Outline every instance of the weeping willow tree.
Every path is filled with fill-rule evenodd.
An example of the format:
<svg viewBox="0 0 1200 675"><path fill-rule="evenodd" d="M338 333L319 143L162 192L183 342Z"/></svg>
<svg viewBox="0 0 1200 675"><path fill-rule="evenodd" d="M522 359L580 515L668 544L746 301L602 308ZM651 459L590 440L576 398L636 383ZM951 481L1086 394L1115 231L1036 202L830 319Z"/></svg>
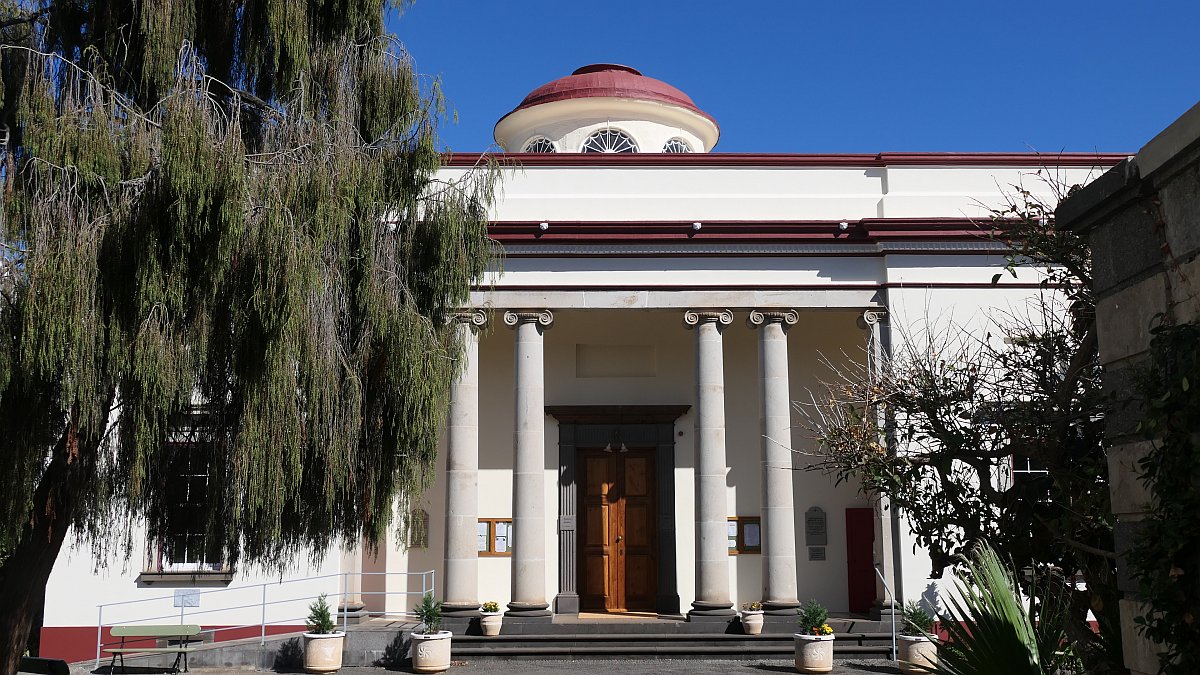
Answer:
<svg viewBox="0 0 1200 675"><path fill-rule="evenodd" d="M52 566L70 530L94 548L98 560L142 550L130 526L144 522L152 539L169 528L165 476L172 470L164 444L181 418L199 409L204 446L209 449L205 547L225 561L280 567L342 541L379 541L432 479L437 440L458 358L450 319L487 263L486 216L497 173L482 169L455 181L439 180L436 132L442 109L437 85L419 80L401 47L384 31L385 18L404 2L376 0L57 0L0 3L0 174L3 180L0 269L0 563L0 672L14 671Z"/></svg>

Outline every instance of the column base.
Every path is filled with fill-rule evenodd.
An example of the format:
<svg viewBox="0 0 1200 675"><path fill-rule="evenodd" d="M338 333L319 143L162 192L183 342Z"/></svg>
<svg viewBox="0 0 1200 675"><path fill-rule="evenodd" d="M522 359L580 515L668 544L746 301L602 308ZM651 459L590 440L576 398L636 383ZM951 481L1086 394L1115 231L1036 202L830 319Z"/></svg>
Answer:
<svg viewBox="0 0 1200 675"><path fill-rule="evenodd" d="M547 621L551 620L553 616L549 609L548 603L535 603L511 602L507 605L508 609L505 613L506 618L536 619L543 618Z"/></svg>
<svg viewBox="0 0 1200 675"><path fill-rule="evenodd" d="M692 602L692 608L687 614L689 622L726 622L738 614L732 607L732 603L717 603L698 601Z"/></svg>
<svg viewBox="0 0 1200 675"><path fill-rule="evenodd" d="M448 617L476 617L480 616L480 607L479 603L465 603L459 602L457 603L443 602L442 607L443 616Z"/></svg>
<svg viewBox="0 0 1200 675"><path fill-rule="evenodd" d="M785 615L795 617L796 611L800 606L799 601L789 601L763 601L763 608L766 615L782 616Z"/></svg>

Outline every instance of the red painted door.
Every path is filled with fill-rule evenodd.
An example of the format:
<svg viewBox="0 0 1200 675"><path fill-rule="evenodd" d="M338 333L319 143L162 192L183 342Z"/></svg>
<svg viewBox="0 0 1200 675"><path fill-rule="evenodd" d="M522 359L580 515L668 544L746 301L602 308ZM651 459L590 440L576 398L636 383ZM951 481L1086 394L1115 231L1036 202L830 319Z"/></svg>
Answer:
<svg viewBox="0 0 1200 675"><path fill-rule="evenodd" d="M850 612L864 614L868 613L876 599L876 575L874 569L874 510L870 508L846 508L847 571L848 587L848 608Z"/></svg>

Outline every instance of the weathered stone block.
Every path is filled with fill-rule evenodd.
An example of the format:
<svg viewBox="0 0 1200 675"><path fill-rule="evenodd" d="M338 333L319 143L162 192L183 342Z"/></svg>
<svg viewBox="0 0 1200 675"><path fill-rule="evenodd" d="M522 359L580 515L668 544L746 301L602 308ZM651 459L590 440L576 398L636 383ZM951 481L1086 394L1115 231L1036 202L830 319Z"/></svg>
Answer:
<svg viewBox="0 0 1200 675"><path fill-rule="evenodd" d="M1137 398L1137 382L1146 360L1142 358L1124 362L1116 366L1106 367L1102 383L1104 392L1111 402L1106 419L1106 437L1119 443L1121 438L1135 433L1142 416L1142 409ZM1137 438L1129 441L1141 440Z"/></svg>
<svg viewBox="0 0 1200 675"><path fill-rule="evenodd" d="M1105 296L1109 290L1126 281L1162 267L1161 236L1155 229L1154 217L1147 211L1146 201L1136 201L1114 215L1111 219L1097 226L1091 231L1089 240L1093 253L1093 288L1098 296Z"/></svg>
<svg viewBox="0 0 1200 675"><path fill-rule="evenodd" d="M1149 609L1144 604L1131 600L1122 599L1120 603L1122 638L1125 665L1133 671L1145 673L1157 673L1159 669L1159 661L1158 654L1162 651L1161 647L1138 634L1137 629L1133 621L1134 617L1145 614Z"/></svg>
<svg viewBox="0 0 1200 675"><path fill-rule="evenodd" d="M1123 516L1114 527L1114 542L1117 555L1117 573L1116 580L1118 589L1127 594L1136 594L1138 590L1138 584L1137 580L1130 571L1126 560L1125 554L1138 539L1144 527L1143 522L1133 521Z"/></svg>
<svg viewBox="0 0 1200 675"><path fill-rule="evenodd" d="M1173 255L1180 258L1187 257L1200 250L1200 165L1193 165L1175 175L1167 184L1160 187L1158 195L1161 201L1161 211L1166 224L1165 233L1167 242Z"/></svg>
<svg viewBox="0 0 1200 675"><path fill-rule="evenodd" d="M1148 440L1109 448L1107 458L1109 470L1111 500L1113 513L1118 515L1139 513L1144 512L1150 501L1152 495L1140 477L1140 467L1138 463L1152 449L1152 445Z"/></svg>
<svg viewBox="0 0 1200 675"><path fill-rule="evenodd" d="M1155 275L1122 290L1100 299L1097 304L1097 320L1099 355L1102 363L1107 364L1147 351L1150 341L1150 329L1159 322L1167 307L1165 282L1162 275Z"/></svg>
<svg viewBox="0 0 1200 675"><path fill-rule="evenodd" d="M1172 285L1172 295L1175 303L1174 310L1176 322L1191 322L1200 320L1200 255L1184 262L1179 263L1170 273L1169 277Z"/></svg>

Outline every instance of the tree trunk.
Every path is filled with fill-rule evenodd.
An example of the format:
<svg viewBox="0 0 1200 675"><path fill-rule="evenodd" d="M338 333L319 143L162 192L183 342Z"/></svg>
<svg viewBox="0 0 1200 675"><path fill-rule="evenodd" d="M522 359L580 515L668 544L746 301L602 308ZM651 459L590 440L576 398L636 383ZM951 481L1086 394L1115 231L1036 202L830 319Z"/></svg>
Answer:
<svg viewBox="0 0 1200 675"><path fill-rule="evenodd" d="M82 492L94 478L95 447L81 448L73 428L65 432L33 496L33 506L20 540L0 567L0 673L15 673L26 645L32 623L44 600L47 581L68 531Z"/></svg>

